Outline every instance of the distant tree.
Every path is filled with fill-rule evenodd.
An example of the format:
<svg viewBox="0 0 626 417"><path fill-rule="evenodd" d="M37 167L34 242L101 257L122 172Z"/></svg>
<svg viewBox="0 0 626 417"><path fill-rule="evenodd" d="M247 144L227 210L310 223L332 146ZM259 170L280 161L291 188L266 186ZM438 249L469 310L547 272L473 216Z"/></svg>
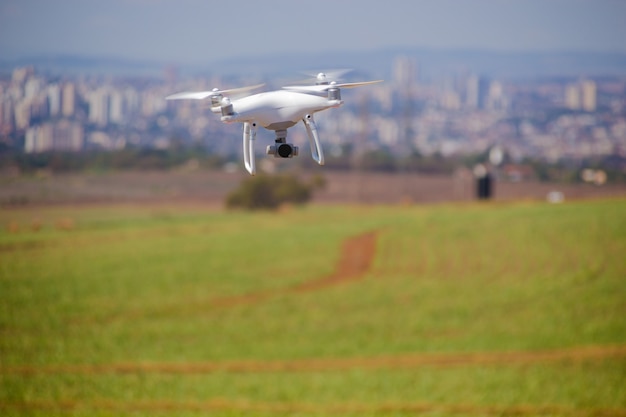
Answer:
<svg viewBox="0 0 626 417"><path fill-rule="evenodd" d="M275 209L284 203L303 204L310 200L314 186L315 185L303 183L294 176L288 174L272 175L263 174L245 179L241 184L240 187L227 196L226 205L229 208L240 208L252 210L261 209Z"/></svg>

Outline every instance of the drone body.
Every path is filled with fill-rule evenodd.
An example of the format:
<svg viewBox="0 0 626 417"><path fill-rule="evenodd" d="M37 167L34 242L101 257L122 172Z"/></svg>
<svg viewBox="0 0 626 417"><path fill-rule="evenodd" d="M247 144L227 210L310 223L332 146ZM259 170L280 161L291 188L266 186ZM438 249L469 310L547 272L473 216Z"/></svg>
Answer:
<svg viewBox="0 0 626 417"><path fill-rule="evenodd" d="M262 85L226 90L216 90L201 92L183 92L166 97L166 99L211 99L211 112L221 114L221 121L225 123L243 122L243 144L244 164L248 172L253 176L256 172L254 142L258 126L274 131L276 136L275 145L267 147L266 153L283 158L289 158L298 155L298 147L286 142L287 129L302 121L306 129L311 148L312 158L320 165L324 165L324 157L313 115L317 112L343 105L339 88L351 88L376 83L381 81L372 81L356 83L346 83L326 82L326 75L322 73L317 75L318 84L306 86L289 86L279 90L260 93L234 100L229 99L225 94L238 93L263 86Z"/></svg>
<svg viewBox="0 0 626 417"><path fill-rule="evenodd" d="M232 102L234 115L222 115L222 121L227 123L252 121L269 130L277 130L286 129L295 125L307 115L333 107L339 107L344 103L340 100L330 100L325 97L284 90L279 90L252 95Z"/></svg>

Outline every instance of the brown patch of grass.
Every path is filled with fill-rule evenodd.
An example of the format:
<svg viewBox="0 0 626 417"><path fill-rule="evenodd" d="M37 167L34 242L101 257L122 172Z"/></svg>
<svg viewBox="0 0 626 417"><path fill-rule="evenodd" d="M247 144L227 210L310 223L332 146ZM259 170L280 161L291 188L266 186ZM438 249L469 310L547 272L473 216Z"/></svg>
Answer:
<svg viewBox="0 0 626 417"><path fill-rule="evenodd" d="M6 225L6 230L8 233L15 234L19 233L20 229L20 226L18 222L14 221L9 221Z"/></svg>
<svg viewBox="0 0 626 417"><path fill-rule="evenodd" d="M69 231L73 230L75 227L75 221L71 218L66 218L68 217L60 219L55 223L55 225L58 230Z"/></svg>

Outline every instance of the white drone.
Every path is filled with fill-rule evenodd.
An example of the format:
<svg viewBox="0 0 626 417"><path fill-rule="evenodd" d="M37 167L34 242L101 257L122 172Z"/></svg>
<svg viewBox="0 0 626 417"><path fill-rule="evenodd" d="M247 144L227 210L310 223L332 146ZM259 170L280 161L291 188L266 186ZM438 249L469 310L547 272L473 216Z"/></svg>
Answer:
<svg viewBox="0 0 626 417"><path fill-rule="evenodd" d="M247 87L223 90L215 89L209 91L176 93L165 98L169 100L182 99L211 99L211 112L221 114L221 121L226 123L243 122L243 151L245 168L253 176L256 172L254 145L258 125L276 132L275 145L267 146L266 153L281 158L290 158L298 155L298 147L286 142L287 130L302 120L306 128L311 148L312 158L320 165L324 165L324 157L313 115L317 112L343 105L339 88L352 88L380 82L383 80L349 83L329 82L326 73L319 73L316 78L316 84L303 86L287 86L280 90L260 93L234 100L229 99L225 94L235 94L262 87L263 84Z"/></svg>

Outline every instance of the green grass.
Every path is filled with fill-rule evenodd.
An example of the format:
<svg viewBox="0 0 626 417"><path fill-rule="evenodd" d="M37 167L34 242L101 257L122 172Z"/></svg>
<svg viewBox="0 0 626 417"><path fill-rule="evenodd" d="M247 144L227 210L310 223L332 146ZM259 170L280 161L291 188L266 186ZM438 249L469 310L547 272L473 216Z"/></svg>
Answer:
<svg viewBox="0 0 626 417"><path fill-rule="evenodd" d="M290 209L279 214L207 211L191 206L120 206L47 208L0 211L0 288L0 414L5 415L417 415L626 415L626 200L549 204L538 203L446 205L422 207L313 207ZM376 257L369 272L361 279L302 293L285 290L333 274L345 239L374 230L378 232ZM444 364L415 362L414 358L462 358L466 355L481 358ZM263 296L229 306L227 301L251 293ZM532 352L570 352L555 358L541 359ZM509 352L513 360L489 360ZM595 348L600 354L584 354Z"/></svg>

